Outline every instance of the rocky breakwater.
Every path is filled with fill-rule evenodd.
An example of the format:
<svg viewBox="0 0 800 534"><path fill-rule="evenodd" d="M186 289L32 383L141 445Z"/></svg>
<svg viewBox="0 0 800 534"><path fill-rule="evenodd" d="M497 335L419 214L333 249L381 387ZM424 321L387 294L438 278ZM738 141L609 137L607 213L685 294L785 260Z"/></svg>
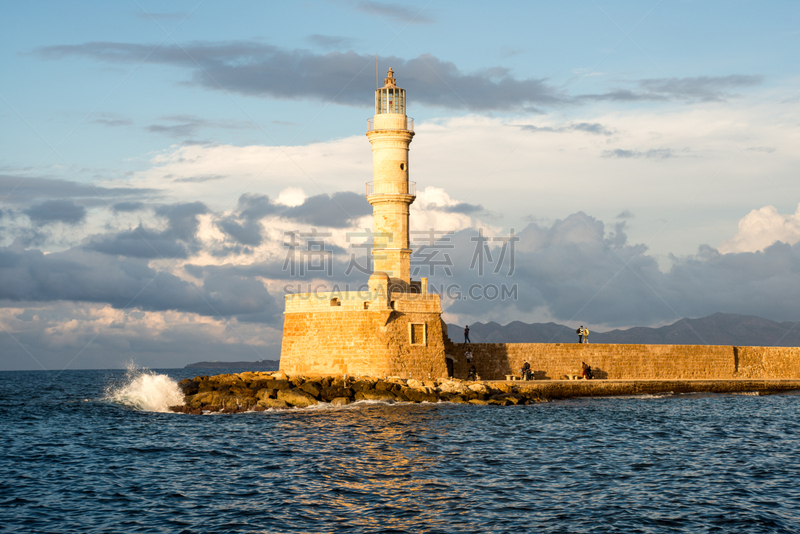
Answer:
<svg viewBox="0 0 800 534"><path fill-rule="evenodd" d="M247 411L264 411L270 409L304 408L322 403L344 405L363 400L418 403L425 402L447 402L505 406L538 402L546 400L540 391L524 385L480 382L467 382L456 379L418 381L413 379L334 376L318 377L289 376L280 372L244 372L212 376L203 376L182 380L179 384L185 396L183 405L171 407L171 411L196 414L207 412L237 413Z"/></svg>

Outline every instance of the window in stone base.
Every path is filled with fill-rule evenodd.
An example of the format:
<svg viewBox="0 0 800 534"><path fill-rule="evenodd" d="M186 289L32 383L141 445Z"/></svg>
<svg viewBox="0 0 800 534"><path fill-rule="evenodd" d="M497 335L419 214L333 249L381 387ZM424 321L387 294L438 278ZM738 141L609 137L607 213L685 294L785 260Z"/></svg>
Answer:
<svg viewBox="0 0 800 534"><path fill-rule="evenodd" d="M410 343L413 345L427 345L427 327L426 323L409 323L409 327Z"/></svg>

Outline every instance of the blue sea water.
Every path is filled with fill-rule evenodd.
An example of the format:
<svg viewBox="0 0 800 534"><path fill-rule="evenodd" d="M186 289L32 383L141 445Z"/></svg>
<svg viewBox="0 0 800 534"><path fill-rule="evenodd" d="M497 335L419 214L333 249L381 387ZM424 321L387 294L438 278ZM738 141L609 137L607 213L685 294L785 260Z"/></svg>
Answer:
<svg viewBox="0 0 800 534"><path fill-rule="evenodd" d="M148 372L102 371L0 372L0 532L192 533L241 532L293 533L654 532L800 532L800 395L675 395L571 400L516 407L372 403L279 412L195 416L159 412L174 392L173 380L197 375L197 369Z"/></svg>

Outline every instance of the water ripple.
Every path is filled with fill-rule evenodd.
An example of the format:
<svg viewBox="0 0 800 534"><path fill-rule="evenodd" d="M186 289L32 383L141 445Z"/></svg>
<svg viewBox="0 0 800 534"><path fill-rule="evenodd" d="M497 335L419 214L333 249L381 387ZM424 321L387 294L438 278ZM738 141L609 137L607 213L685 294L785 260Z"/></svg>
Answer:
<svg viewBox="0 0 800 534"><path fill-rule="evenodd" d="M796 437L800 395L696 395L587 399L506 408L441 404L387 406L375 402L342 408L201 417L142 411L103 400L107 391L120 391L126 380L124 373L108 371L53 373L0 373L0 448L0 530L27 532L316 532L322 533L623 532L800 532L799 443ZM180 371L172 371L172 378L184 378Z"/></svg>

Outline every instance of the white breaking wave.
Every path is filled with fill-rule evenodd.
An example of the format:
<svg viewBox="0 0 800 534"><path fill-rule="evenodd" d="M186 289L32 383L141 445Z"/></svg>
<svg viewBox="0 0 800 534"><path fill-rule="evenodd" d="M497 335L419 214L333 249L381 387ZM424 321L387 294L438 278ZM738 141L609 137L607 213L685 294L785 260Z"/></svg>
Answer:
<svg viewBox="0 0 800 534"><path fill-rule="evenodd" d="M133 367L128 367L126 384L107 390L106 400L143 411L160 412L169 412L169 406L182 405L184 401L184 396L176 381L163 374L158 374L146 369L140 369Z"/></svg>

